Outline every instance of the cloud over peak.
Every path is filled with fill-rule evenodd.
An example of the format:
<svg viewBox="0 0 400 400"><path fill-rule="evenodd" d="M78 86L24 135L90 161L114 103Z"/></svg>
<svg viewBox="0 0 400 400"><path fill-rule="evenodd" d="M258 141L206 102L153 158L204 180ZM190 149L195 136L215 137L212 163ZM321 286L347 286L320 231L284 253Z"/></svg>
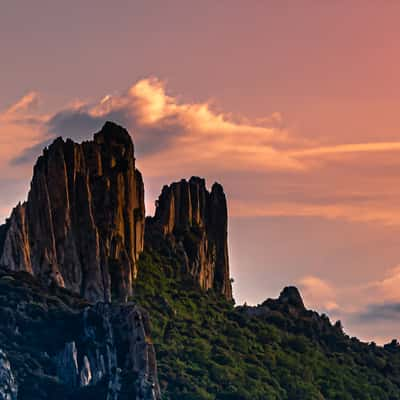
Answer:
<svg viewBox="0 0 400 400"><path fill-rule="evenodd" d="M0 218L6 217L12 208L26 193L33 163L44 147L59 136L72 138L78 141L86 140L99 130L106 120L112 120L126 127L133 135L139 167L145 176L147 208L151 214L152 202L159 193L162 184L185 176L200 175L208 179L221 181L229 198L230 215L236 217L264 219L268 221L279 218L332 221L337 218L347 224L363 223L388 229L400 226L400 186L398 180L400 143L383 135L381 142L348 143L336 142L321 142L291 129L279 112L255 119L218 111L212 102L186 102L168 92L165 82L155 78L147 78L137 82L121 93L110 92L96 101L75 101L51 112L42 112L39 92L30 92L0 113L0 179L8 178L2 184L3 195L0 200ZM399 269L394 269L380 280L371 279L359 286L341 286L308 272L299 282L307 304L354 324L364 324L375 319L397 314L400 298L396 293L400 282ZM355 303L351 309L342 307L346 303Z"/></svg>
<svg viewBox="0 0 400 400"><path fill-rule="evenodd" d="M281 169L298 170L304 168L299 162L276 149L273 145L287 143L291 140L286 130L273 126L282 117L276 113L264 120L262 126L259 121L251 123L214 111L208 102L200 103L184 103L166 93L165 83L155 78L139 80L124 93L113 95L107 95L97 102L91 103L78 103L53 114L43 122L44 144L50 139L59 136L69 137L79 140L86 138L88 134L99 129L105 120L113 120L126 126L133 134L138 154L151 157L150 162L154 165L154 154L162 160L173 160L178 158L181 166L196 163L204 169L209 169L211 162L214 168L229 169ZM23 110L37 98L33 94L22 99L13 107L17 110ZM28 161L30 153L36 157L37 147L26 150L16 161ZM149 174L156 175L158 168L149 168ZM177 166L170 165L170 170Z"/></svg>
<svg viewBox="0 0 400 400"><path fill-rule="evenodd" d="M127 127L133 136L139 165L149 180L176 179L183 175L202 175L221 180L229 176L246 176L239 186L249 186L247 182L254 183L245 197L237 184L227 184L234 215L287 216L312 216L370 222L379 221L389 224L400 224L400 211L394 202L388 207L386 190L378 187L384 183L373 179L373 174L365 175L360 179L354 172L374 166L374 162L382 163L376 154L384 154L387 167L396 166L397 160L385 156L400 150L400 142L363 143L322 145L285 128L282 116L278 111L252 121L237 115L216 111L211 102L184 102L178 97L167 93L165 82L153 77L140 80L123 92L107 94L97 101L77 101L48 115L38 112L39 96L38 92L29 92L0 114L1 141L6 141L8 151L2 151L3 163L7 162L7 169L30 167L43 148L58 136L67 137L80 141L88 138L101 127L106 120L112 120ZM359 192L359 202L346 201L342 194ZM268 194L263 196L253 195L263 184L268 188ZM371 189L385 195L385 205L371 193ZM20 140L16 146L14 138L18 136ZM400 193L395 192L393 198L400 197Z"/></svg>

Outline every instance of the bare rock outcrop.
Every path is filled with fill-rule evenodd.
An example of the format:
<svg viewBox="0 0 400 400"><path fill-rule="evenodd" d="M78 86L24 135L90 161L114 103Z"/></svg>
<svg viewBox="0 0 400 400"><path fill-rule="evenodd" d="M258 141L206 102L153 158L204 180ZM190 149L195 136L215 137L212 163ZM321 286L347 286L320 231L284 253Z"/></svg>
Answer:
<svg viewBox="0 0 400 400"><path fill-rule="evenodd" d="M131 391L135 396L135 400L157 400L161 397L157 374L157 367L154 347L150 338L148 313L139 306L132 304L112 305L104 303L97 303L96 305L86 308L82 314L82 332L71 342L65 343L64 348L58 352L54 358L58 379L70 387L75 388L93 387L105 381L107 388L107 400L119 400L121 392ZM132 389L124 387L129 379L128 385L135 384Z"/></svg>
<svg viewBox="0 0 400 400"><path fill-rule="evenodd" d="M307 316L318 317L317 313L307 310L305 306L299 290L293 286L286 286L281 292L277 299L267 299L262 304L255 306L248 306L246 305L238 308L253 316L273 316L278 312L288 316L298 318L301 316Z"/></svg>
<svg viewBox="0 0 400 400"><path fill-rule="evenodd" d="M4 226L0 227L0 265L14 271L26 271L38 277L47 284L57 284L79 293L91 301L110 301L112 294L120 300L126 300L131 293L132 283L137 273L137 259L143 248L145 211L144 206L144 189L141 174L135 167L134 147L128 131L108 121L92 140L78 144L70 140L57 139L46 149L36 163L27 202L17 206Z"/></svg>
<svg viewBox="0 0 400 400"><path fill-rule="evenodd" d="M197 177L192 177L189 181L183 180L164 187L156 205L155 217L148 220L146 227L146 239L150 244L155 245L153 238L160 234L169 241L172 246L184 261L185 267L204 290L213 289L222 294L228 299L232 299L232 290L229 272L228 241L227 228L228 222L226 198L222 186L215 182L210 192L207 190L205 180Z"/></svg>
<svg viewBox="0 0 400 400"><path fill-rule="evenodd" d="M18 391L18 398L25 400L76 400L91 399L114 400L157 400L161 398L157 374L157 366L154 346L150 334L150 325L148 313L135 302L91 303L76 294L58 286L47 287L31 274L24 272L13 272L0 269L0 400L16 400Z"/></svg>

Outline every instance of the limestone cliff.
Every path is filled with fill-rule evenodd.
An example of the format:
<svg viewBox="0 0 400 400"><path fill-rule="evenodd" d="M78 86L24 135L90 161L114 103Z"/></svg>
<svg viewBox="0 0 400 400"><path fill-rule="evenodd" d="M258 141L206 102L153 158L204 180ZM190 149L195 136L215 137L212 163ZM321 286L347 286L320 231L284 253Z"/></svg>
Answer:
<svg viewBox="0 0 400 400"><path fill-rule="evenodd" d="M232 291L229 273L228 245L227 236L227 207L226 198L222 186L215 182L210 192L207 190L205 180L197 177L192 177L189 181L183 180L164 187L156 205L155 217L147 220L146 229L146 237L151 245L156 245L157 232L167 239L170 244L181 257L184 262L186 270L190 272L202 288L206 290L212 288L221 293L228 299L232 299Z"/></svg>
<svg viewBox="0 0 400 400"><path fill-rule="evenodd" d="M135 167L134 147L127 130L108 121L92 140L78 144L70 140L58 139L46 149L36 163L27 202L17 206L4 226L0 227L0 265L14 271L26 271L38 277L47 284L56 284L72 290L93 301L110 300L112 294L120 300L126 300L131 293L132 284L137 272L137 259L143 248L145 211L144 206L144 189L141 174Z"/></svg>

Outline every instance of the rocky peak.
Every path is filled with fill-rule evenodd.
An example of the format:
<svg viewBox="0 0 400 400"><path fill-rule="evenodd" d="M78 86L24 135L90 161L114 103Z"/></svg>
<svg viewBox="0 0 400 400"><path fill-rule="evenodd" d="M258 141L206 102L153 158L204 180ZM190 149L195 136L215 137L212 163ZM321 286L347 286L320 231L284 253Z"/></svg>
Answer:
<svg viewBox="0 0 400 400"><path fill-rule="evenodd" d="M132 283L137 273L137 259L143 248L145 211L144 206L144 189L141 174L135 167L134 148L130 135L125 129L108 121L92 140L80 144L58 138L46 149L36 163L27 202L17 206L4 226L0 228L0 264L11 270L29 272L39 277L43 282L66 287L93 301L110 300L112 292L119 300L126 300L131 293Z"/></svg>
<svg viewBox="0 0 400 400"><path fill-rule="evenodd" d="M212 187L211 192L207 190L205 180L198 177L193 177L188 181L183 179L168 186L164 186L156 204L155 216L149 223L149 230L160 230L162 234L182 257L186 268L194 277L203 289L208 289L212 288L223 294L227 299L232 299L232 291L229 273L228 244L227 235L227 207L226 198L222 186L216 182Z"/></svg>
<svg viewBox="0 0 400 400"><path fill-rule="evenodd" d="M128 148L133 150L133 143L129 134L127 130L116 124L108 120L104 125L101 131L94 135L94 141L99 144L107 144L108 146L113 145L120 145L124 148Z"/></svg>
<svg viewBox="0 0 400 400"><path fill-rule="evenodd" d="M298 308L305 309L305 307L301 296L299 291L296 287L292 286L288 286L290 287L285 287L280 294L279 299L280 302L285 304L289 304L290 305Z"/></svg>

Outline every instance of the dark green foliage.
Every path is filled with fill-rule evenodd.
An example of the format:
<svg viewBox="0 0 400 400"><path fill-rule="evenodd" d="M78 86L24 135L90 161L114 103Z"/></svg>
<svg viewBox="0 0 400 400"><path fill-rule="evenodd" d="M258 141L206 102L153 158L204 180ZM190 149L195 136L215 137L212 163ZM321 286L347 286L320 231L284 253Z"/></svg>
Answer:
<svg viewBox="0 0 400 400"><path fill-rule="evenodd" d="M400 399L400 352L397 342L384 347L362 343L345 335L340 324L331 325L328 318L306 310L300 313L274 300L268 301L268 306L272 311L265 315L253 316L246 307L235 308L233 304L212 292L202 293L184 272L179 272L179 261L166 252L163 256L148 249L141 257L134 297L150 312L152 327L152 336L156 346L159 370L159 376L165 399L210 400L263 400L267 399L310 400L326 399L345 400L391 400Z"/></svg>

